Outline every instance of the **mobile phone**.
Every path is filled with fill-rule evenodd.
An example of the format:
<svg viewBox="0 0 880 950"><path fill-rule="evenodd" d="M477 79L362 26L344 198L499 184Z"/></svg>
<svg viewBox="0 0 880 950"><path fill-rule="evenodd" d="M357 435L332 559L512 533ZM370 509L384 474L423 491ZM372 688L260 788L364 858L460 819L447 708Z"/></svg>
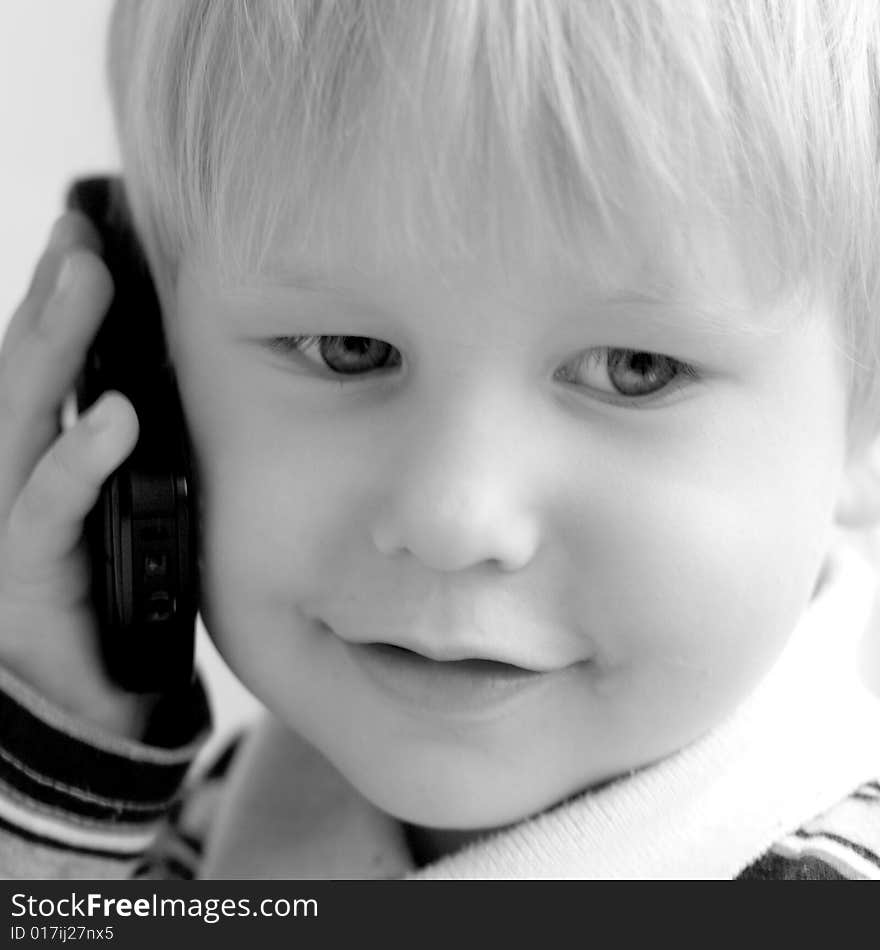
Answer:
<svg viewBox="0 0 880 950"><path fill-rule="evenodd" d="M75 388L76 412L81 415L109 388L122 392L132 403L139 419L139 441L129 458L104 482L98 502L85 520L84 533L92 568L92 592L106 671L119 685L133 692L167 692L186 687L193 679L196 610L198 606L198 505L191 450L176 379L163 334L160 307L145 257L134 232L122 180L113 176L76 179L67 190L66 205L87 215L103 240L102 257L113 278L114 296L102 324L89 349Z"/></svg>

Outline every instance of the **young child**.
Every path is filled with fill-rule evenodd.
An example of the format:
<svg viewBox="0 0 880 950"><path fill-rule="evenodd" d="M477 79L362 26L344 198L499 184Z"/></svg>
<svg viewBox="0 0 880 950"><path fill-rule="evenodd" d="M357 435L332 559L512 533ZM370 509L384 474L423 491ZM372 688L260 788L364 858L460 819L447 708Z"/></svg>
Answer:
<svg viewBox="0 0 880 950"><path fill-rule="evenodd" d="M109 41L109 74L130 206L157 288L201 483L201 616L219 651L270 713L199 786L181 788L209 719L200 685L177 707L120 692L100 672L80 531L104 478L132 451L138 432L134 409L119 392L62 433L56 417L113 292L95 234L80 214L62 216L0 355L0 648L3 664L0 866L11 877L178 876L296 878L880 877L880 700L861 683L857 653L870 617L876 577L849 538L869 529L878 498L869 463L880 416L880 169L877 162L880 11L875 3L490 0L234 3L130 0L114 9ZM176 729L155 740L157 715Z"/></svg>

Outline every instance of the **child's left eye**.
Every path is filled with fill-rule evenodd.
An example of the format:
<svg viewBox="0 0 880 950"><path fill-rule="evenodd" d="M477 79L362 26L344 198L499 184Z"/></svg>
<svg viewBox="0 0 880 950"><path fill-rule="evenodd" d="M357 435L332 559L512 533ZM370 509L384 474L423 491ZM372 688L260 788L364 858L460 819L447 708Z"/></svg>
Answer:
<svg viewBox="0 0 880 950"><path fill-rule="evenodd" d="M651 352L616 348L601 347L588 350L556 372L556 378L615 396L633 399L657 394L681 377L693 379L698 375L694 368L671 357Z"/></svg>
<svg viewBox="0 0 880 950"><path fill-rule="evenodd" d="M341 375L359 375L382 369L393 368L400 365L400 353L391 345L377 339L354 336L341 336L314 335L306 336L275 337L269 340L270 349L285 355L292 352L297 352L319 368Z"/></svg>

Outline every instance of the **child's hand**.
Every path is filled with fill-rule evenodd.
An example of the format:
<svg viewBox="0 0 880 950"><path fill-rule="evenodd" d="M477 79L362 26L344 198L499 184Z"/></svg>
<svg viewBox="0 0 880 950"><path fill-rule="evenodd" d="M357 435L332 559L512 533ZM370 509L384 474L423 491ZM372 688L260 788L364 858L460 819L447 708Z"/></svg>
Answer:
<svg viewBox="0 0 880 950"><path fill-rule="evenodd" d="M113 295L112 278L100 258L100 240L88 219L76 212L68 212L59 219L24 300L13 315L0 350L0 664L69 712L121 734L138 737L153 699L124 692L107 679L101 664L96 621L90 599L91 568L82 536L84 518L96 503L103 482L133 450L138 438L138 421L131 403L118 392L105 393L91 410L63 433L59 423L61 406L72 388Z"/></svg>

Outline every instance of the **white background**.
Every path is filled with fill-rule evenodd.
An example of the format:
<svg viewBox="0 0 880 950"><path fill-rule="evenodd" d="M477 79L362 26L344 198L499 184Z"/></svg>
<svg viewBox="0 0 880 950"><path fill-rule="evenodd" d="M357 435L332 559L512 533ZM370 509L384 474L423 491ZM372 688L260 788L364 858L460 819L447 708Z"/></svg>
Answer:
<svg viewBox="0 0 880 950"><path fill-rule="evenodd" d="M104 74L104 42L111 0L4 0L0 6L0 208L3 212L0 227L0 335L26 288L55 218L61 213L65 189L70 179L87 174L119 171L119 161ZM260 707L224 666L199 625L199 661L208 674L218 732L205 752L209 754L228 730L251 718Z"/></svg>

